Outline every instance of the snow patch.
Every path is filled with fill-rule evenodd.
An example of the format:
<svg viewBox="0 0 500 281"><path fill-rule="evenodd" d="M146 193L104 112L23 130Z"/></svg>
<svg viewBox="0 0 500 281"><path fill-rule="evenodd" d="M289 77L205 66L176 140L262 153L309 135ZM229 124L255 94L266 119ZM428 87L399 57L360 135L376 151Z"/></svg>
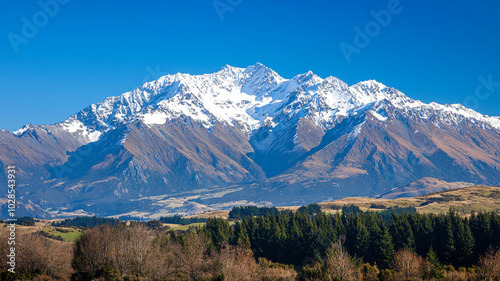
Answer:
<svg viewBox="0 0 500 281"><path fill-rule="evenodd" d="M386 116L384 116L375 111L370 111L371 114L377 119L381 121L383 121L387 120L388 117Z"/></svg>
<svg viewBox="0 0 500 281"><path fill-rule="evenodd" d="M86 128L82 122L78 120L72 120L72 122L63 123L63 129L69 132L70 133L74 133L78 131L82 131L86 129Z"/></svg>
<svg viewBox="0 0 500 281"><path fill-rule="evenodd" d="M78 133L82 136L87 138L89 142L94 142L98 140L102 134L102 132L89 130L89 128L83 124L80 120L72 118L70 118L65 122L61 124L63 130L65 130L68 132L73 134Z"/></svg>
<svg viewBox="0 0 500 281"><path fill-rule="evenodd" d="M143 114L142 117L143 122L147 125L158 125L165 124L167 119L168 119L168 116L163 112L155 111L157 112Z"/></svg>
<svg viewBox="0 0 500 281"><path fill-rule="evenodd" d="M363 124L367 121L363 121L362 123L354 127L353 131L349 134L349 140L351 140L351 141L357 138L359 134L361 131Z"/></svg>
<svg viewBox="0 0 500 281"><path fill-rule="evenodd" d="M13 132L13 134L17 136L21 135L25 132L31 128L30 126L26 125L21 128Z"/></svg>

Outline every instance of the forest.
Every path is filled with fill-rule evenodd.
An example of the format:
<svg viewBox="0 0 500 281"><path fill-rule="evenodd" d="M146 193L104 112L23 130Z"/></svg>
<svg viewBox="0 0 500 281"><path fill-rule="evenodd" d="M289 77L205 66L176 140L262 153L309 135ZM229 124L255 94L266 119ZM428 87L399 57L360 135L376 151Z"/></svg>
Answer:
<svg viewBox="0 0 500 281"><path fill-rule="evenodd" d="M202 226L184 231L175 231L139 222L104 224L89 228L72 244L44 238L36 233L25 233L16 239L17 270L15 275L8 272L5 261L0 264L1 280L224 280L500 280L500 214L481 212L464 217L451 209L445 214L422 214L409 210L398 209L381 212L363 212L354 206L345 206L341 212L333 214L323 212L314 204L299 208L296 212L250 207L239 207L232 215L238 219L231 223L225 219L211 218ZM8 233L3 228L0 232L2 241L6 241ZM0 249L2 259L8 254L5 246Z"/></svg>

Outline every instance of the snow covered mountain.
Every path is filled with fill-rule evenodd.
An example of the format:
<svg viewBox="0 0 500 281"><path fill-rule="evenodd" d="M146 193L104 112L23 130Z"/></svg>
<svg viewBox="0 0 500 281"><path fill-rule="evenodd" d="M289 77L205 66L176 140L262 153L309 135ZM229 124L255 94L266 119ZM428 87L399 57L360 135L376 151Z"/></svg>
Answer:
<svg viewBox="0 0 500 281"><path fill-rule="evenodd" d="M0 164L17 163L24 180L22 201L27 212L37 212L41 215L63 216L76 213L96 213L101 215L189 213L246 203L269 204L297 204L350 196L372 196L385 193L393 188L406 185L425 177L433 177L440 180L492 184L500 183L500 118L484 116L459 104L445 105L434 103L426 104L373 80L361 82L351 86L334 77L321 78L309 71L286 80L268 67L258 63L244 69L226 65L218 72L202 75L177 74L164 76L130 92L93 104L58 124L37 126L27 125L13 133L0 131Z"/></svg>
<svg viewBox="0 0 500 281"><path fill-rule="evenodd" d="M361 82L350 87L335 77L321 78L311 72L295 76L291 79L285 79L261 63L245 68L238 68L227 65L216 73L201 75L178 74L165 76L155 81L145 83L142 87L115 97L111 97L100 103L91 105L58 125L71 133L78 132L92 141L97 140L102 133L134 120L141 120L147 125L164 124L166 120L182 117L188 117L203 124L207 128L212 127L216 121L232 125L238 123L244 126L248 134L257 129L267 120L272 120L281 114L289 117L310 115L317 124L326 129L334 125L339 117L349 116L367 107L374 109L372 113L383 122L386 117L377 113L377 104L384 101L390 102L394 106L408 112L423 111L420 117L428 119L438 113L440 119L456 123L466 119L491 126L500 129L500 118L484 116L459 104L444 106L436 103L426 104L411 99L395 89L386 86L373 80ZM29 125L13 133L19 135L30 127Z"/></svg>

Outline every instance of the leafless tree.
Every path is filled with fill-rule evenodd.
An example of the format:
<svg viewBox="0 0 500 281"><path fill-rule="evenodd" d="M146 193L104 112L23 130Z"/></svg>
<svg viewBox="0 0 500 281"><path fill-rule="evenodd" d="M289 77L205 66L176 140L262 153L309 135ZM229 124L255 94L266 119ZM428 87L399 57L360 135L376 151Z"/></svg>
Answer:
<svg viewBox="0 0 500 281"><path fill-rule="evenodd" d="M210 243L210 241L205 235L193 232L189 232L184 236L182 244L174 247L174 251L178 259L181 264L176 266L188 276L190 280L197 280L205 276L207 269L211 267L210 261L205 258L206 252Z"/></svg>
<svg viewBox="0 0 500 281"><path fill-rule="evenodd" d="M343 245L343 240L344 239L340 238L337 243L333 243L327 252L326 265L326 272L331 281L337 279L342 280L354 280L355 276L355 269L353 264L352 259Z"/></svg>
<svg viewBox="0 0 500 281"><path fill-rule="evenodd" d="M121 276L125 275L129 273L130 261L131 257L130 256L131 252L129 242L130 244L130 231L124 226L118 226L111 228L109 232L100 233L103 235L109 234L111 236L107 237L102 237L103 241L108 241L109 245L109 251L105 254L114 270L116 270Z"/></svg>
<svg viewBox="0 0 500 281"><path fill-rule="evenodd" d="M397 271L397 274L401 280L411 280L417 278L420 273L420 270L422 266L422 262L423 262L422 258L418 256L409 250L407 249L401 249L395 254L394 259L392 263L392 267Z"/></svg>
<svg viewBox="0 0 500 281"><path fill-rule="evenodd" d="M500 250L495 251L490 247L485 255L480 258L479 262L479 266L482 268L484 276L483 275L484 280L499 280L500 278Z"/></svg>
<svg viewBox="0 0 500 281"><path fill-rule="evenodd" d="M179 247L170 241L168 235L160 235L152 240L148 258L144 260L143 269L144 275L149 279L153 280L164 279L172 279L175 274L179 269L179 262L175 253Z"/></svg>
<svg viewBox="0 0 500 281"><path fill-rule="evenodd" d="M226 243L222 245L220 252L215 255L215 259L218 266L217 269L224 275L225 279L229 281L246 280L256 280L258 266L250 250L247 250L241 247L236 246L232 246Z"/></svg>
<svg viewBox="0 0 500 281"><path fill-rule="evenodd" d="M109 240L113 229L109 226L100 226L88 230L75 242L74 249L74 255L72 265L77 272L89 274L92 278L104 269L105 265L110 263L109 259L108 261L111 244Z"/></svg>
<svg viewBox="0 0 500 281"><path fill-rule="evenodd" d="M128 235L128 245L129 251L127 251L130 258L130 264L132 271L132 275L141 275L144 273L146 260L150 257L152 245L152 242L154 235L153 231L148 229L145 225L136 225L129 228Z"/></svg>
<svg viewBox="0 0 500 281"><path fill-rule="evenodd" d="M45 274L53 277L57 279L66 279L70 276L73 271L71 265L71 259L73 255L73 248L71 244L66 242L56 241L45 238L46 242L45 246L46 246L43 250L45 254L43 263L44 263Z"/></svg>
<svg viewBox="0 0 500 281"><path fill-rule="evenodd" d="M135 276L151 280L195 280L208 279L223 275L225 280L260 280L264 281L279 280L295 280L297 273L291 268L277 268L270 262L256 263L251 251L241 247L224 244L220 251L214 249L209 250L210 240L205 234L193 231L189 231L178 238L172 239L171 235L151 230L142 225L134 225L129 227L122 226L110 227L99 227L88 230L83 236L76 241L74 249L75 253L73 261L73 266L77 272L80 280L86 280L98 278L104 279L125 276Z"/></svg>
<svg viewBox="0 0 500 281"><path fill-rule="evenodd" d="M8 229L4 227L0 227L0 244L1 242L0 251L0 271L3 271L8 269L9 267L7 263L7 256L10 252L10 249L11 245L8 245L8 239L10 231Z"/></svg>
<svg viewBox="0 0 500 281"><path fill-rule="evenodd" d="M68 243L54 240L46 238L37 233L20 233L16 238L16 242L15 246L16 252L16 271L35 275L38 274L42 274L55 279L67 279L72 272L71 266L72 246Z"/></svg>
<svg viewBox="0 0 500 281"><path fill-rule="evenodd" d="M259 258L258 263L259 268L258 269L258 274L256 280L267 281L292 281L297 279L297 272L291 267L283 267L283 265L276 266L276 265L269 261L264 258Z"/></svg>

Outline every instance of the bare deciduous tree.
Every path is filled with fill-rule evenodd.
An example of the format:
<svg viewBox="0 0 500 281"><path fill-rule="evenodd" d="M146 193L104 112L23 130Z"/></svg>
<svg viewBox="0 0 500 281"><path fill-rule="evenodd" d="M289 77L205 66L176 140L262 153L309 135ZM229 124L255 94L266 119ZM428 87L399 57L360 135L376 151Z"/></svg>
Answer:
<svg viewBox="0 0 500 281"><path fill-rule="evenodd" d="M71 244L46 238L37 233L19 233L16 238L15 251L16 249L16 271L29 274L34 276L39 274L47 276L47 278L64 279L72 273L71 264L72 249Z"/></svg>
<svg viewBox="0 0 500 281"><path fill-rule="evenodd" d="M479 266L482 268L484 276L483 275L484 280L496 280L500 279L500 250L495 251L491 248L489 248L486 254L480 258L479 262Z"/></svg>
<svg viewBox="0 0 500 281"><path fill-rule="evenodd" d="M337 243L333 243L327 252L326 265L326 272L331 281L337 279L342 280L354 280L355 276L355 269L351 257L343 246L342 237Z"/></svg>
<svg viewBox="0 0 500 281"><path fill-rule="evenodd" d="M109 263L108 259L111 245L109 239L111 236L112 228L109 226L100 226L88 230L75 242L74 249L74 255L72 265L76 272L80 274L84 274L86 278L93 278L101 273L104 269L105 265Z"/></svg>
<svg viewBox="0 0 500 281"><path fill-rule="evenodd" d="M205 235L193 232L189 232L184 236L182 245L175 248L178 260L181 264L177 268L181 268L184 273L188 276L190 280L197 280L203 277L205 277L207 268L211 268L210 261L205 259L205 255L209 245L210 241Z"/></svg>
<svg viewBox="0 0 500 281"><path fill-rule="evenodd" d="M119 226L111 229L109 233L113 237L103 237L103 241L109 241L109 252L105 254L108 257L113 268L122 276L129 273L130 257L130 248L129 246L130 234L127 228L123 226Z"/></svg>
<svg viewBox="0 0 500 281"><path fill-rule="evenodd" d="M422 258L418 256L409 250L407 249L400 249L395 255L392 263L392 267L397 271L397 274L401 280L411 280L418 277L420 270L422 266Z"/></svg>
<svg viewBox="0 0 500 281"><path fill-rule="evenodd" d="M132 274L137 276L144 274L146 260L150 258L153 237L154 237L153 231L149 229L143 225L137 225L129 228L128 238L129 238L128 245L130 249L128 253L130 257L130 263L132 270Z"/></svg>
<svg viewBox="0 0 500 281"><path fill-rule="evenodd" d="M0 251L0 271L3 271L8 269L9 267L7 263L8 259L7 255L10 253L10 249L11 245L8 245L8 239L10 231L6 228L4 227L0 227L0 244L1 242Z"/></svg>
<svg viewBox="0 0 500 281"><path fill-rule="evenodd" d="M19 235L16 238L16 259L17 263L16 264L19 271L23 272L36 272L36 270L42 268L43 253L44 243L43 238L36 234L31 233L29 234Z"/></svg>
<svg viewBox="0 0 500 281"><path fill-rule="evenodd" d="M60 279L66 279L73 271L71 265L71 259L73 255L73 249L71 244L66 242L56 241L45 239L46 243L45 249L42 250L45 252L44 262L45 274Z"/></svg>
<svg viewBox="0 0 500 281"><path fill-rule="evenodd" d="M175 253L177 246L168 239L168 235L163 235L152 240L151 246L148 257L144 262L143 269L144 275L148 278L152 280L165 279L173 279L172 276L178 271L178 267L179 263L177 257Z"/></svg>
<svg viewBox="0 0 500 281"><path fill-rule="evenodd" d="M224 243L221 248L220 252L215 255L215 259L218 265L218 269L224 276L226 281L249 280L256 280L257 272L258 267L251 251L245 249L241 247L233 246Z"/></svg>
<svg viewBox="0 0 500 281"><path fill-rule="evenodd" d="M281 264L277 266L264 258L259 258L258 264L259 266L258 272L258 276L255 280L270 281L291 281L296 280L298 274L290 265L290 267L282 265Z"/></svg>

